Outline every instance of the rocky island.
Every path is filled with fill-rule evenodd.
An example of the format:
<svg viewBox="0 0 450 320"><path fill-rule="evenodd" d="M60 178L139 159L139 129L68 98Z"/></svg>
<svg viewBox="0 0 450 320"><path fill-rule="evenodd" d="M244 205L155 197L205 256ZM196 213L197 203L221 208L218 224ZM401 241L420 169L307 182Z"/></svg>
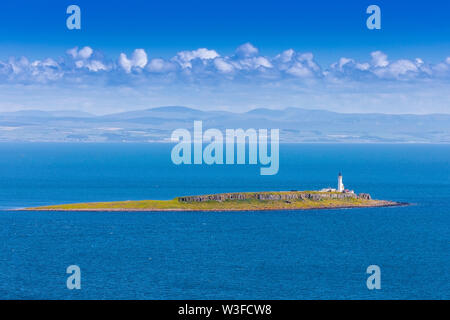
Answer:
<svg viewBox="0 0 450 320"><path fill-rule="evenodd" d="M337 189L327 188L317 191L294 191L250 192L225 193L206 195L177 197L171 200L150 200L105 202L66 204L31 208L27 208L24 210L43 211L250 211L273 210L295 210L375 207L401 206L407 204L385 200L373 200L369 194L365 193L355 194L353 190L345 189L341 173L339 172Z"/></svg>
<svg viewBox="0 0 450 320"><path fill-rule="evenodd" d="M277 191L273 192L246 192L214 194L208 195L178 197L171 200L150 200L85 203L55 205L32 208L28 208L25 210L50 211L249 211L272 210L296 210L321 209L396 206L404 205L404 203L382 200L373 200L369 194L362 193L360 194L331 191Z"/></svg>

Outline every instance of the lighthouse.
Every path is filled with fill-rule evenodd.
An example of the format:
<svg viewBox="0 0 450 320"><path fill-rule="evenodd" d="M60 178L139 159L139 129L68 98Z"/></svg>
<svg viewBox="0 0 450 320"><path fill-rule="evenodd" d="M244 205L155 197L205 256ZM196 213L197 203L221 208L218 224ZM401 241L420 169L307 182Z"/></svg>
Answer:
<svg viewBox="0 0 450 320"><path fill-rule="evenodd" d="M338 192L344 192L344 187L342 175L343 174L339 173L338 178Z"/></svg>

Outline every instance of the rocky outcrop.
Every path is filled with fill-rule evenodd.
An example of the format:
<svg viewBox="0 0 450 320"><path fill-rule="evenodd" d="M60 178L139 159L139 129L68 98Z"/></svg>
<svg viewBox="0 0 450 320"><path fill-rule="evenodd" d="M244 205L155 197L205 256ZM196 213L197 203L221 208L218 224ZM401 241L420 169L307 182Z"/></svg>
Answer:
<svg viewBox="0 0 450 320"><path fill-rule="evenodd" d="M310 192L295 191L291 192L259 192L253 193L249 192L241 193L228 193L207 195L179 197L178 202L199 202L216 201L220 202L230 200L262 200L279 201L302 200L308 200L319 201L323 199L345 199L349 198L356 199L363 199L370 200L371 198L369 194L363 194L358 195L351 193L325 192Z"/></svg>

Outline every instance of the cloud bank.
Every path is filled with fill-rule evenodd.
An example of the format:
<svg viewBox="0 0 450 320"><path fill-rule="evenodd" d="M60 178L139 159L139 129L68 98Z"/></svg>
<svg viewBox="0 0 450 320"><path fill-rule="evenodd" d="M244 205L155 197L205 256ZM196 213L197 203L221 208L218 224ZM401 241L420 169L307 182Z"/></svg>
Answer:
<svg viewBox="0 0 450 320"><path fill-rule="evenodd" d="M97 49L89 46L70 48L61 57L50 57L40 60L32 60L26 57L13 57L0 62L0 111L14 111L27 109L56 110L72 109L101 114L169 105L189 106L206 110L226 110L238 112L261 107L280 109L290 106L317 109L325 109L339 112L384 113L450 113L450 89L450 57L443 56L442 62L432 64L422 58L408 59L393 59L381 51L370 52L366 59L360 60L347 56L327 65L321 64L311 52L300 52L288 49L268 57L250 43L245 43L226 56L211 48L201 48L177 52L170 58L158 57L142 48L124 51L115 56L107 56Z"/></svg>
<svg viewBox="0 0 450 320"><path fill-rule="evenodd" d="M289 49L271 57L261 55L258 49L249 42L237 47L233 55L222 55L214 49L202 48L190 51L181 51L171 58L152 57L150 53L139 47L131 53L120 53L119 57L106 57L99 51L88 46L71 48L62 57L31 61L25 57L13 57L6 61L0 61L0 84L38 84L70 82L78 83L91 80L96 81L100 78L104 82L110 84L123 84L148 81L166 83L170 81L230 81L242 79L259 82L272 83L286 79L298 82L324 81L328 83L351 82L365 82L382 80L397 81L417 81L439 79L450 80L450 57L445 58L441 63L433 64L425 62L422 58L390 60L387 54L380 51L372 52L366 61L357 61L349 57L343 57L328 66L319 65L311 52L299 52Z"/></svg>

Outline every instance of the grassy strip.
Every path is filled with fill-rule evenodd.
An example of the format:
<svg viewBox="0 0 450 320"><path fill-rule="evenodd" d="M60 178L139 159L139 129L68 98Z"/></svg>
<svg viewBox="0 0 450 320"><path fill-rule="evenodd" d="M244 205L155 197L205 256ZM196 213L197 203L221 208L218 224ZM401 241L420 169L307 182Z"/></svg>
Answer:
<svg viewBox="0 0 450 320"><path fill-rule="evenodd" d="M224 210L266 210L289 209L303 209L326 208L357 207L379 206L383 205L394 204L386 201L346 198L348 199L323 199L315 201L311 200L294 200L289 202L281 200L259 200L255 199L243 200L227 200L222 202L216 201L196 202L186 203L180 202L176 199L168 200L119 201L115 202L80 203L57 205L33 208L29 208L26 210L81 210L85 211L94 210L141 210L145 211L158 210L197 210L201 211Z"/></svg>

